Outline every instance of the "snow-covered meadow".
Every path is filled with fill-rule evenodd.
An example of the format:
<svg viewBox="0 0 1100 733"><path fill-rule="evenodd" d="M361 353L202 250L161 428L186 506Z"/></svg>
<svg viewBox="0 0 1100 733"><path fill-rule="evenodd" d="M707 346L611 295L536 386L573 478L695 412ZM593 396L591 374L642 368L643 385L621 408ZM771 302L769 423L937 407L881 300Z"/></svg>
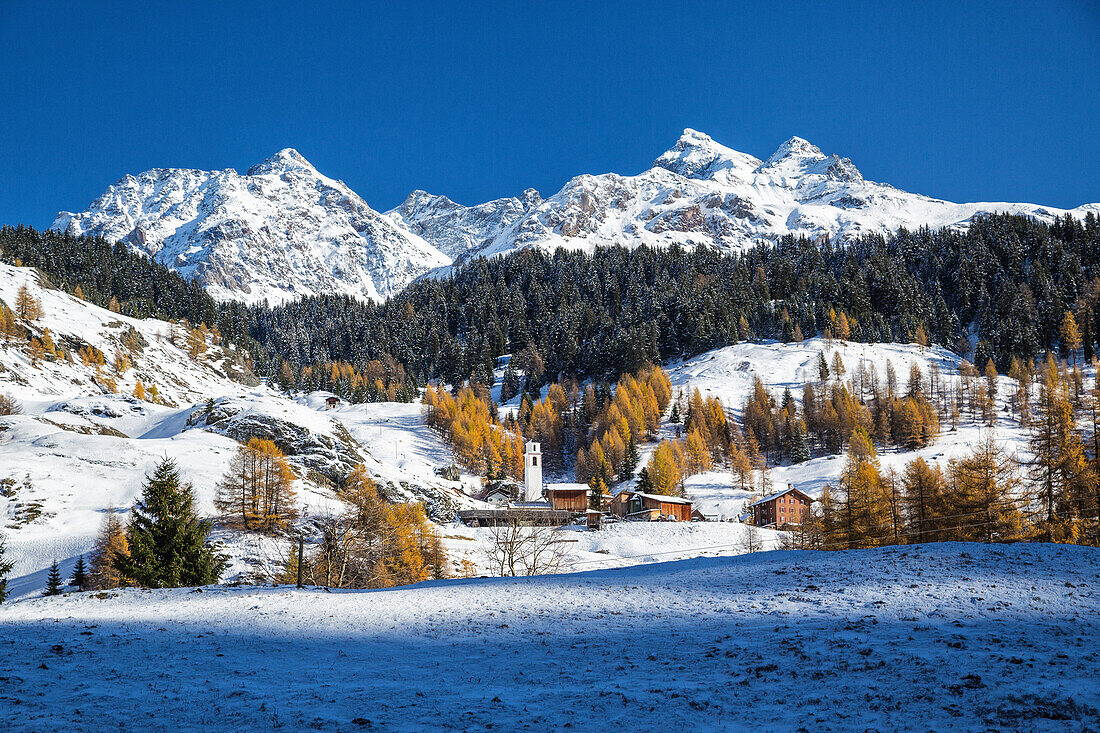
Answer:
<svg viewBox="0 0 1100 733"><path fill-rule="evenodd" d="M593 730L977 730L1094 731L1100 719L1100 596L1100 550L1078 546L941 544L834 553L770 552L538 578L441 581L385 591L329 592L281 587L91 593L25 600L0 607L0 717L9 731L191 730Z"/></svg>

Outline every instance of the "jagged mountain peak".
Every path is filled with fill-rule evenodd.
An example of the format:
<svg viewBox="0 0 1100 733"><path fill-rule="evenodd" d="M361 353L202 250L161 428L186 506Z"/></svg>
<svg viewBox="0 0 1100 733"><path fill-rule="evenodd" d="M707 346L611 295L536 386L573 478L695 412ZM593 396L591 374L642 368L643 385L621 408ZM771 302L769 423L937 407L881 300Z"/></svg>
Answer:
<svg viewBox="0 0 1100 733"><path fill-rule="evenodd" d="M793 159L804 160L816 160L826 158L825 154L819 148L803 138L794 136L780 145L775 152L764 161L761 168L773 167L781 162Z"/></svg>
<svg viewBox="0 0 1100 733"><path fill-rule="evenodd" d="M450 263L451 258L373 209L345 184L321 175L298 151L287 147L241 175L232 170L200 171L181 169L156 169L119 180L79 215L61 211L51 228L74 234L90 234L121 242L204 285L214 297L251 302L277 301L309 295L344 294L377 301L394 294L423 273Z"/></svg>
<svg viewBox="0 0 1100 733"><path fill-rule="evenodd" d="M260 175L274 173L281 173L292 169L304 170L308 172L317 173L316 168L303 156L296 149L287 147L281 150L270 157L248 169L246 175Z"/></svg>
<svg viewBox="0 0 1100 733"><path fill-rule="evenodd" d="M760 165L760 161L754 157L737 151L715 142L709 135L687 127L674 146L660 156L654 161L653 166L663 168L688 178L704 179L712 177L720 171L732 169L747 172Z"/></svg>

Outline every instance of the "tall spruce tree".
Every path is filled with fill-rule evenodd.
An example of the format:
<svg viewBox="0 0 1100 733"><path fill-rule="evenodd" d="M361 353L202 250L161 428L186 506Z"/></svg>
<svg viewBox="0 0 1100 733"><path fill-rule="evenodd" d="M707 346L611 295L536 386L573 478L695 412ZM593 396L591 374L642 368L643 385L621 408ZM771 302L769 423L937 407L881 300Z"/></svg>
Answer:
<svg viewBox="0 0 1100 733"><path fill-rule="evenodd" d="M55 559L51 565L49 573L47 577L47 584L43 596L49 596L60 595L63 590L63 585L59 567Z"/></svg>
<svg viewBox="0 0 1100 733"><path fill-rule="evenodd" d="M625 455L620 472L621 478L626 479L633 477L639 463L640 457L633 435L631 435L628 442Z"/></svg>
<svg viewBox="0 0 1100 733"><path fill-rule="evenodd" d="M226 560L206 543L212 526L209 521L201 519L196 515L191 485L182 485L179 470L174 461L164 458L147 478L140 498L133 511L127 528L128 554L116 553L113 560L122 575L139 586L154 588L167 588L210 584L217 582Z"/></svg>

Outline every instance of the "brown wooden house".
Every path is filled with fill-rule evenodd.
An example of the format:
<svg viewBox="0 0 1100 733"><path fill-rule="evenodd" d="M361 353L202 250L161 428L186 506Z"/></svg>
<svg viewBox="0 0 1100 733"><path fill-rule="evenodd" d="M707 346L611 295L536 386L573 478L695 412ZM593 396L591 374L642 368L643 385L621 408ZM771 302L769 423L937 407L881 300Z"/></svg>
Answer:
<svg viewBox="0 0 1100 733"><path fill-rule="evenodd" d="M764 527L770 526L780 528L787 525L800 525L810 510L810 505L815 501L807 494L789 485L786 490L765 497L750 505L753 515L753 525Z"/></svg>
<svg viewBox="0 0 1100 733"><path fill-rule="evenodd" d="M557 483L545 485L544 494L551 505L553 509L577 512L585 512L589 507L590 488L587 484L577 483Z"/></svg>
<svg viewBox="0 0 1100 733"><path fill-rule="evenodd" d="M692 502L685 498L628 491L622 491L611 500L610 512L623 518L655 521L660 520L682 521L690 522L692 518Z"/></svg>

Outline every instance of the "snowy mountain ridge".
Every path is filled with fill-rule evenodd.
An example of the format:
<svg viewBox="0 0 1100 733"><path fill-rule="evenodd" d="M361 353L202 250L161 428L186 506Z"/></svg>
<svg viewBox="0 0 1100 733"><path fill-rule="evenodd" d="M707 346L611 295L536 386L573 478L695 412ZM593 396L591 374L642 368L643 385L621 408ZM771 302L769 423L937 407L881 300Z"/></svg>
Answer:
<svg viewBox="0 0 1100 733"><path fill-rule="evenodd" d="M598 245L646 246L712 246L731 253L790 234L851 240L867 234L887 235L900 227L965 228L976 215L998 212L1020 213L1048 222L1066 213L1082 217L1089 211L1100 213L1100 204L1089 204L1070 211L1024 203L954 203L900 190L890 185L866 180L850 159L825 153L799 136L790 138L765 160L728 148L700 131L686 129L674 146L657 158L650 169L631 177L613 173L578 176L519 219L500 230L471 256L501 254L528 247L590 250ZM449 234L447 228L434 229L417 220L416 233L436 245ZM458 220L465 214L457 209L450 214ZM404 217L400 207L389 214Z"/></svg>
<svg viewBox="0 0 1100 733"><path fill-rule="evenodd" d="M215 298L275 302L303 296L335 293L379 300L395 293L426 270L449 263L451 258L373 209L344 183L322 175L297 151L287 148L240 175L234 170L153 169L115 182L82 213L60 212L51 228L76 235L89 234L127 243L130 247L203 284Z"/></svg>
<svg viewBox="0 0 1100 733"><path fill-rule="evenodd" d="M590 250L598 245L711 246L731 253L790 234L851 240L867 234L887 235L900 227L965 228L976 215L999 212L1027 215L1046 222L1067 213L1081 217L1090 211L1100 214L1100 203L1068 210L1025 203L951 203L865 179L850 159L827 154L805 139L793 136L763 160L725 146L700 131L688 130L645 171L631 177L613 173L579 175L547 199L534 190L470 206L420 190L412 192L401 205L383 214L374 210L345 184L320 174L297 150L285 149L241 175L233 170L153 169L115 182L82 213L61 212L51 228L74 234L93 234L119 241L201 282L216 298L274 302L314 294L344 294L372 300L385 299L425 273L443 274L466 260L529 248Z"/></svg>

